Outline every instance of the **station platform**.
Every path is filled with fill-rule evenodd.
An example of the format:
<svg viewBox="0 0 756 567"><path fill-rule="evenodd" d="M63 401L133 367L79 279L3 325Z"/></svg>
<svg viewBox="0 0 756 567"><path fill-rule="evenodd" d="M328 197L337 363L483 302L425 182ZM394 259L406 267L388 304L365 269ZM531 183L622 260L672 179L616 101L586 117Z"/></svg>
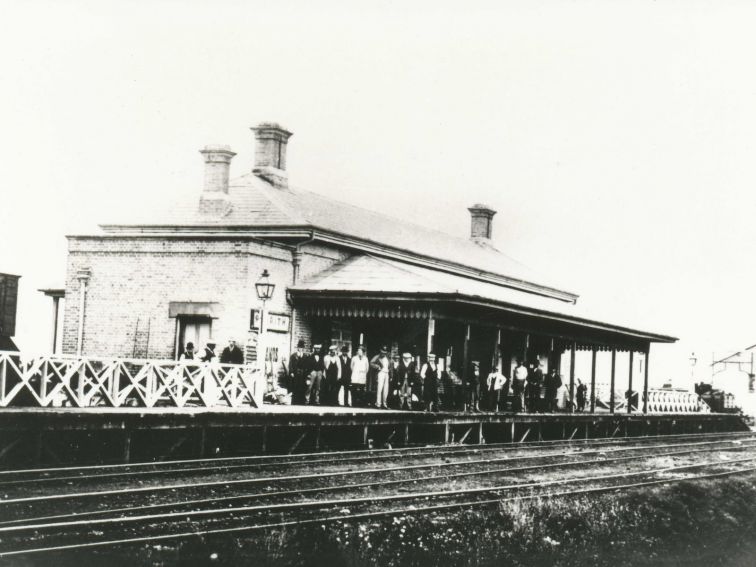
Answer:
<svg viewBox="0 0 756 567"><path fill-rule="evenodd" d="M204 458L454 443L498 443L585 438L744 431L749 429L739 415L722 413L669 413L657 414L596 412L592 413L479 413L406 411L324 406L265 405L261 408L108 408L4 408L0 410L0 467L9 468L18 465L51 465L138 462L166 459Z"/></svg>

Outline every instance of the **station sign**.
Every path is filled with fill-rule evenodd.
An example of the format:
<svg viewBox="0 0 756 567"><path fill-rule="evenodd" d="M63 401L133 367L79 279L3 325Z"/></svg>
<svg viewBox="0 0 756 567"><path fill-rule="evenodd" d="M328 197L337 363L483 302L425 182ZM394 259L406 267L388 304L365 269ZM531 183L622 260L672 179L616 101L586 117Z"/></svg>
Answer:
<svg viewBox="0 0 756 567"><path fill-rule="evenodd" d="M273 332L288 333L290 324L290 315L285 313L271 312L267 312L265 330ZM261 311L258 309L252 309L250 319L250 330L260 330L260 321Z"/></svg>

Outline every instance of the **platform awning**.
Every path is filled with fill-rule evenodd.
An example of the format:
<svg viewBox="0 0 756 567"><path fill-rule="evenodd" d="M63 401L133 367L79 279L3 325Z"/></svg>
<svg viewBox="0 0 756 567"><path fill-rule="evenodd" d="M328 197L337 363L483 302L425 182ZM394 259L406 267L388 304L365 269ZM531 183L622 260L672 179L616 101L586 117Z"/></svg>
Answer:
<svg viewBox="0 0 756 567"><path fill-rule="evenodd" d="M411 312L416 317L423 317L422 310L406 308L400 313L396 306L408 301L425 302L456 302L583 327L590 328L649 342L675 342L676 338L601 321L586 315L574 304L471 278L367 255L355 256L290 288L293 297L314 300L332 300L311 302L309 309L334 310L348 316L356 309L345 302L340 306L338 300L374 300L381 299L394 305L393 310L376 311L386 317L401 317Z"/></svg>
<svg viewBox="0 0 756 567"><path fill-rule="evenodd" d="M215 302L190 302L174 301L169 303L169 317L174 318L180 316L191 316L216 318L218 317L217 312L219 304Z"/></svg>

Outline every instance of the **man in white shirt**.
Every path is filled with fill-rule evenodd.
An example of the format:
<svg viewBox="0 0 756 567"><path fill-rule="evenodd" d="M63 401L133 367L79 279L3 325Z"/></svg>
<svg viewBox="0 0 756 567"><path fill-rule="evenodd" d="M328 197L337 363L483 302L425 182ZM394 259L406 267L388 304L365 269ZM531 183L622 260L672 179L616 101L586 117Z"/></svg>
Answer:
<svg viewBox="0 0 756 567"><path fill-rule="evenodd" d="M516 412L521 412L525 410L525 388L529 373L527 368L522 360L519 360L514 373L514 378L512 387L514 398L514 405L513 410Z"/></svg>
<svg viewBox="0 0 756 567"><path fill-rule="evenodd" d="M389 386L393 372L393 367L390 359L388 355L388 348L385 346L381 348L380 353L371 360L370 365L376 373L377 379L376 408L388 409L387 402Z"/></svg>
<svg viewBox="0 0 756 567"><path fill-rule="evenodd" d="M509 387L508 379L498 369L498 365L495 365L487 377L486 384L488 389L489 407L491 411L496 412L501 409L505 409L506 399L508 395Z"/></svg>
<svg viewBox="0 0 756 567"><path fill-rule="evenodd" d="M367 376L369 369L369 362L365 354L365 350L364 346L360 345L357 350L357 354L351 359L350 368L351 366L351 380L353 392L358 392L358 400L364 404L365 400L365 392L367 381Z"/></svg>

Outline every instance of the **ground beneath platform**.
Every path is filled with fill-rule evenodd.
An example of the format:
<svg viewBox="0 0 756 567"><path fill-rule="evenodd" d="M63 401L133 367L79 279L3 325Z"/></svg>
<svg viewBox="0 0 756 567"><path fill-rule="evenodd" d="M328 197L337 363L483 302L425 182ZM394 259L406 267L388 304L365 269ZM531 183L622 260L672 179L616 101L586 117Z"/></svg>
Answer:
<svg viewBox="0 0 756 567"><path fill-rule="evenodd" d="M265 405L261 408L95 408L5 408L0 411L0 467L35 464L50 465L73 463L133 462L166 459L201 458L278 453L290 453L451 443L464 444L506 443L600 437L626 437L674 434L743 431L748 429L739 416L733 414L547 413L495 413L427 412L320 406Z"/></svg>

